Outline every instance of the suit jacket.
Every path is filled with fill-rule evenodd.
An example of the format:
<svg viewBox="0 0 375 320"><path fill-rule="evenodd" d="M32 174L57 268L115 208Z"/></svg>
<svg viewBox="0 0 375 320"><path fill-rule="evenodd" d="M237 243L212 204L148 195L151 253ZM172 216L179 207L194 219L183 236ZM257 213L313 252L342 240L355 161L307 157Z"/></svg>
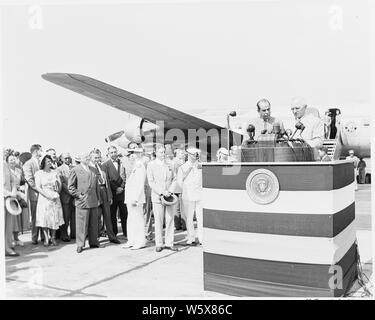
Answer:
<svg viewBox="0 0 375 320"><path fill-rule="evenodd" d="M176 180L176 175L172 167L165 162L162 162L158 160L154 160L148 163L147 170L147 176L148 182L151 188L151 201L157 203L161 203L160 198L160 194L166 191L172 192L175 188Z"/></svg>
<svg viewBox="0 0 375 320"><path fill-rule="evenodd" d="M301 137L313 148L318 148L322 146L323 145L324 135L324 126L323 121L319 118L311 114L308 114L304 116L298 120L303 123L305 127L304 131L302 132Z"/></svg>
<svg viewBox="0 0 375 320"><path fill-rule="evenodd" d="M65 204L69 204L73 199L73 198L69 191L68 186L68 181L71 169L68 165L64 164L63 164L55 170L57 171L57 172L60 178L62 184L62 188L60 194L60 198L61 202Z"/></svg>
<svg viewBox="0 0 375 320"><path fill-rule="evenodd" d="M94 168L89 167L89 171L86 171L81 164L79 164L71 170L68 181L68 189L70 193L75 199L75 207L85 209L91 208L98 207L100 199L100 193L98 181L96 174L94 172ZM79 195L83 195L81 199L79 199Z"/></svg>
<svg viewBox="0 0 375 320"><path fill-rule="evenodd" d="M129 173L129 176L125 188L126 188L125 195L125 204L131 204L135 201L138 201L138 204L142 204L145 203L145 190L146 170L144 164L140 161L138 161Z"/></svg>
<svg viewBox="0 0 375 320"><path fill-rule="evenodd" d="M184 164L184 163L182 160L175 158L170 162L171 167L174 172L174 173L176 176L177 177L178 170L180 166ZM180 185L177 183L175 183L173 187L172 185L171 192L180 194L182 193L182 189Z"/></svg>
<svg viewBox="0 0 375 320"><path fill-rule="evenodd" d="M193 165L188 161L180 166L178 170L177 179L177 183L181 186L182 190L182 199L188 201L200 201L201 199L203 190L202 185L202 169L198 168L197 164Z"/></svg>
<svg viewBox="0 0 375 320"><path fill-rule="evenodd" d="M108 174L106 168L101 165L99 165L100 168L103 173L104 177L108 201L112 199L112 194L109 182L109 179ZM92 169L96 175L99 181L100 174L99 170L95 167L93 165ZM104 199L100 199L100 203L102 203L102 200Z"/></svg>
<svg viewBox="0 0 375 320"><path fill-rule="evenodd" d="M39 170L39 166L34 158L30 158L23 166L23 168L25 179L27 183L27 195L30 201L37 201L39 193L35 190L35 173Z"/></svg>
<svg viewBox="0 0 375 320"><path fill-rule="evenodd" d="M125 169L120 160L120 165L119 170L120 172L116 169L111 159L108 160L102 164L102 168L106 169L112 194L113 198L114 197L120 198L124 196L124 190L121 194L117 194L116 191L118 187L125 189L126 177L126 173Z"/></svg>

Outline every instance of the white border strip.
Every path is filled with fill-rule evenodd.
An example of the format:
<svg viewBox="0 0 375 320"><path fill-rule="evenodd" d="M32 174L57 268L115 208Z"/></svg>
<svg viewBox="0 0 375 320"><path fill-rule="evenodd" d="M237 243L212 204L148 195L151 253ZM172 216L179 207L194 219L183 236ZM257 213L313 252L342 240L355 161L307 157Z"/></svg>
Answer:
<svg viewBox="0 0 375 320"><path fill-rule="evenodd" d="M291 236L255 233L238 232L204 228L204 252L216 254L255 259L296 263L319 264L331 265L339 262L356 240L356 234L353 220L350 225L334 238Z"/></svg>
<svg viewBox="0 0 375 320"><path fill-rule="evenodd" d="M246 190L217 189L209 188L203 188L202 203L203 201L203 208L214 210L221 210L247 212L272 213L307 214L334 214L344 209L354 202L355 196L354 183L340 189L325 191L280 191L277 199L273 202L269 204L258 204L249 198Z"/></svg>

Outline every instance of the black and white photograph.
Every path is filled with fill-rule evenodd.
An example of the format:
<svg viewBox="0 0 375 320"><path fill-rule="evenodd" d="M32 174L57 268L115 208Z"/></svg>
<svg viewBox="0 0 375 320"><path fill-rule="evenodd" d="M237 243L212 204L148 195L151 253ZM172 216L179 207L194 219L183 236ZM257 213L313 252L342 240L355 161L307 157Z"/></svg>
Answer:
<svg viewBox="0 0 375 320"><path fill-rule="evenodd" d="M374 83L374 6L370 1L254 0L80 0L22 1L7 1L0 6L1 118L3 164L1 190L2 251L1 265L2 299L51 299L55 300L142 299L252 300L257 299L333 299L364 300L373 299L373 234L371 174L372 110L375 106ZM154 308L151 304L142 310L143 315L163 314L171 318L183 310ZM207 311L230 315L230 305L222 306ZM183 312L190 314L200 311L193 307Z"/></svg>

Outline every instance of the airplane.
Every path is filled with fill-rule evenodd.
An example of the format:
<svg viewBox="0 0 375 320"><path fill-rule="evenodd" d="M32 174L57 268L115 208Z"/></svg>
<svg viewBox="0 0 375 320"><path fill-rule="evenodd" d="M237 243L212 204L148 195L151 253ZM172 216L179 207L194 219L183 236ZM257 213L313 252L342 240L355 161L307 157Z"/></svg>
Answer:
<svg viewBox="0 0 375 320"><path fill-rule="evenodd" d="M237 115L234 110L227 115L227 125L221 125L215 124L219 121L208 121L199 116L195 116L161 104L100 81L80 74L62 73L47 73L42 75L42 78L55 84L71 90L126 112L137 117L129 122L123 130L109 135L105 141L109 143L116 143L125 148L129 142L142 143L149 146L157 141L158 131L164 142L182 146L191 145L192 141L187 138L191 129L198 130L202 129L207 132L213 129L217 134L211 137L203 134L192 138L194 146L206 151L202 153L203 161L210 161L220 147L230 147L234 145L241 145L244 131L237 118L237 125L230 127L229 118ZM322 118L317 108L308 108L309 112L313 112L324 120L327 125L325 145L330 148L330 154L333 159L342 158L350 149L354 150L357 156L365 158L370 157L370 122L369 117L359 116L342 116L340 108L327 108ZM245 114L242 118L248 120L249 116ZM290 121L291 117L285 120L284 125ZM175 129L179 130L175 136ZM158 125L162 122L162 126Z"/></svg>

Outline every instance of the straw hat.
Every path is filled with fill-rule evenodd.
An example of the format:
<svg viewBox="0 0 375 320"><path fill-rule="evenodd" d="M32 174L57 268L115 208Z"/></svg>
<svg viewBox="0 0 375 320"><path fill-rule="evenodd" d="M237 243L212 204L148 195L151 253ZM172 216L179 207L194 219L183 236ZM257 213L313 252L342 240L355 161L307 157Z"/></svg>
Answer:
<svg viewBox="0 0 375 320"><path fill-rule="evenodd" d="M8 197L5 201L5 206L8 212L12 215L19 215L22 211L22 209L17 199L13 197Z"/></svg>

